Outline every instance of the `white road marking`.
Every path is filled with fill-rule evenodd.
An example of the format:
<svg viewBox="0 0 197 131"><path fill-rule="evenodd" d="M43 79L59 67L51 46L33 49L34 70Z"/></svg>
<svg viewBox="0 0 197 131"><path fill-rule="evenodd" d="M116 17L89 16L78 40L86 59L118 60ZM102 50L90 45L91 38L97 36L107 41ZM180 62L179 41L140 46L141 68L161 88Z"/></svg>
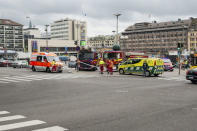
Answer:
<svg viewBox="0 0 197 131"><path fill-rule="evenodd" d="M9 114L11 112L5 111L0 111L0 115Z"/></svg>
<svg viewBox="0 0 197 131"><path fill-rule="evenodd" d="M12 124L2 125L0 127L0 131L4 131L14 129L25 127L34 126L34 125L38 125L46 123L46 122L38 120L31 120L33 121L29 121L17 123Z"/></svg>
<svg viewBox="0 0 197 131"><path fill-rule="evenodd" d="M0 81L0 83L10 83L8 82Z"/></svg>
<svg viewBox="0 0 197 131"><path fill-rule="evenodd" d="M58 126L52 126L54 127L45 128L36 130L32 130L35 131L67 131L69 130Z"/></svg>
<svg viewBox="0 0 197 131"><path fill-rule="evenodd" d="M18 81L6 79L0 79L0 81L11 82L20 82Z"/></svg>
<svg viewBox="0 0 197 131"><path fill-rule="evenodd" d="M14 116L10 116L4 117L0 117L0 122L8 121L13 120L22 119L27 117L20 115L16 115Z"/></svg>

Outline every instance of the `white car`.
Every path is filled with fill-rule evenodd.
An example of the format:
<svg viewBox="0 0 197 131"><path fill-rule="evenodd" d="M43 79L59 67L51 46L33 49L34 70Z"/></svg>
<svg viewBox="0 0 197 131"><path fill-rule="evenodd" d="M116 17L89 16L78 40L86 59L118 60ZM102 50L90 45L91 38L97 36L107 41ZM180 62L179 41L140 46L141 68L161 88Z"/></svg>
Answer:
<svg viewBox="0 0 197 131"><path fill-rule="evenodd" d="M28 66L28 64L26 60L16 60L18 61L14 61L12 65L13 68L18 68L16 67L21 68L27 68Z"/></svg>

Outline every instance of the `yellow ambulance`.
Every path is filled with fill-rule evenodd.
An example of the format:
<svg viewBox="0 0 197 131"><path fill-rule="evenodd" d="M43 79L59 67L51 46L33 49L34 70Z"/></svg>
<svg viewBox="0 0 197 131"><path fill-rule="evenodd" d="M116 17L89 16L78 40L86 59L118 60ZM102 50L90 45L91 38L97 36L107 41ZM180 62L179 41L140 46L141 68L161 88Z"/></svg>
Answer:
<svg viewBox="0 0 197 131"><path fill-rule="evenodd" d="M143 74L143 65L144 61L146 61L148 65L147 72L146 71L146 76L153 76L151 75L157 76L163 73L164 71L164 63L162 59L158 58L131 58L124 62L119 65L118 70L120 74Z"/></svg>

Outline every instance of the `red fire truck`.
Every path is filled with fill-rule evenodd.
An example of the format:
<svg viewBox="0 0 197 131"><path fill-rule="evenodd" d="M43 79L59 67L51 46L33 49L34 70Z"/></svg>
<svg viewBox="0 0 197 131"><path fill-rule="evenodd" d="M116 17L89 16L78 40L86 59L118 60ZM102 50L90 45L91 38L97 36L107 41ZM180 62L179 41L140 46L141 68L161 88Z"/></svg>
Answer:
<svg viewBox="0 0 197 131"><path fill-rule="evenodd" d="M91 51L91 49L83 49L79 51L79 62L80 60L79 70L90 70L94 71L97 70L97 67L96 67L98 60L101 56L102 55L94 51Z"/></svg>

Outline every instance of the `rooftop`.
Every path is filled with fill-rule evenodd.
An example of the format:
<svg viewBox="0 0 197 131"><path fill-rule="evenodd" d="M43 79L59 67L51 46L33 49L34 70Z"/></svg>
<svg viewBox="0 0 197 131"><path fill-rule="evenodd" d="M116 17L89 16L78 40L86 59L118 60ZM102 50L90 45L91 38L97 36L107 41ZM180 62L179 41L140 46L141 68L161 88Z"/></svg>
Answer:
<svg viewBox="0 0 197 131"><path fill-rule="evenodd" d="M0 19L0 25L10 25L19 26L23 26L23 25L8 19Z"/></svg>

